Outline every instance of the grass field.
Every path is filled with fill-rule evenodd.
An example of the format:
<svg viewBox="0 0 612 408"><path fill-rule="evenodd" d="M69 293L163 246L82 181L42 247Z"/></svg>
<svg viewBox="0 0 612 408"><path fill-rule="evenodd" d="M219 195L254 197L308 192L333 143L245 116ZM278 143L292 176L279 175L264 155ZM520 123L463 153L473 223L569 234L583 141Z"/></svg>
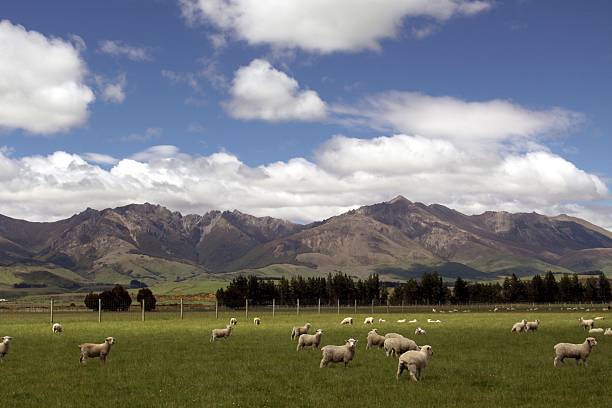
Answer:
<svg viewBox="0 0 612 408"><path fill-rule="evenodd" d="M340 327L337 314L277 314L273 321L268 313L260 313L264 323L257 327L236 313L240 321L231 338L209 343L210 329L224 326L231 315L225 312L217 321L212 313L187 314L181 322L174 314L150 313L147 322L140 322L138 314L105 314L102 324L90 313L61 314L56 317L65 327L65 333L52 335L47 314L0 314L0 336L11 335L14 339L10 353L0 367L0 402L6 407L106 407L115 404L133 407L320 407L406 406L425 407L538 407L611 406L609 387L612 364L612 338L597 335L599 344L591 355L589 368L577 367L573 361L558 369L553 368L553 345L559 341L582 342L586 336L576 322L581 313L526 313L386 314L375 315L387 319L387 323L376 325L382 333L396 331L434 348L434 355L421 383L410 382L406 374L396 382L397 359L385 356L382 350L365 350L367 327L362 324L365 314L355 315L356 325ZM307 322L324 330L323 344L340 344L351 336L359 340L356 356L346 369L341 365L319 369L320 351L297 351L290 337L291 326ZM78 343L101 342L106 336L114 336L117 341L105 366L95 359L83 367L78 364ZM543 320L539 333L510 334L511 324L523 318ZM415 325L391 323L401 317L417 318L428 334L417 338L412 335ZM442 319L443 323L435 325L424 322L429 317ZM597 312L610 319L608 312Z"/></svg>

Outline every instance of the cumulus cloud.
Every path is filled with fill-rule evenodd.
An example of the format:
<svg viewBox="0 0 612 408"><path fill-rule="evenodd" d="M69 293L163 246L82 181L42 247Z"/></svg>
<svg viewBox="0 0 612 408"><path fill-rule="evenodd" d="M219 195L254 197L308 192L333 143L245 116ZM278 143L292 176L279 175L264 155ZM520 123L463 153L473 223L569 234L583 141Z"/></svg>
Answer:
<svg viewBox="0 0 612 408"><path fill-rule="evenodd" d="M257 119L275 122L293 120L311 121L325 119L327 106L314 91L301 89L297 81L286 74L272 67L268 61L260 59L255 59L247 66L242 67L237 70L230 89L230 99L225 105L225 109L231 116L241 119Z"/></svg>
<svg viewBox="0 0 612 408"><path fill-rule="evenodd" d="M37 134L49 134L64 131L83 124L88 119L88 105L95 99L92 90L84 84L84 78L87 72L86 64L82 59L76 46L69 41L47 37L35 31L28 31L22 26L13 24L6 19L0 22L0 128L11 129L20 129Z"/></svg>
<svg viewBox="0 0 612 408"><path fill-rule="evenodd" d="M119 162L119 160L109 155L97 153L89 152L91 153L86 153L82 156L87 162L94 163L102 164L113 165Z"/></svg>
<svg viewBox="0 0 612 408"><path fill-rule="evenodd" d="M0 213L15 217L36 220L47 220L66 217L87 207L104 208L135 202L155 202L186 213L203 213L212 209L237 209L257 215L268 215L306 222L325 218L362 205L384 201L400 193L414 201L444 204L468 213L478 213L486 210L535 211L551 215L563 212L591 220L612 230L612 213L606 205L598 208L593 204L609 197L608 189L600 178L583 170L561 157L546 151L519 153L493 152L489 160L482 160L469 149L448 140L433 141L425 138L400 134L366 140L337 135L319 147L312 160L299 157L252 167L226 151L200 157L182 153L174 146L162 145L153 147L118 161L109 170L96 165L91 158L59 151L47 156L12 157L0 151Z"/></svg>
<svg viewBox="0 0 612 408"><path fill-rule="evenodd" d="M158 127L147 127L144 132L136 133L132 133L127 136L118 139L122 142L144 142L152 140L160 137L163 133L163 129Z"/></svg>
<svg viewBox="0 0 612 408"><path fill-rule="evenodd" d="M127 85L127 77L125 73L120 73L114 81L112 81L104 77L99 75L95 76L96 82L100 90L100 96L105 102L121 104L126 98L124 87Z"/></svg>
<svg viewBox="0 0 612 408"><path fill-rule="evenodd" d="M100 52L114 56L122 56L134 61L149 61L153 59L149 49L142 47L133 46L117 40L104 40L99 42L99 50Z"/></svg>
<svg viewBox="0 0 612 408"><path fill-rule="evenodd" d="M470 16L486 11L492 7L492 1L450 0L338 0L331 1L323 0L180 0L182 13L189 24L204 22L212 23L223 32L254 45L265 44L278 48L297 48L312 52L327 53L338 51L357 51L367 49L380 49L380 42L385 39L396 38L400 33L405 18L421 17L443 22L458 16Z"/></svg>

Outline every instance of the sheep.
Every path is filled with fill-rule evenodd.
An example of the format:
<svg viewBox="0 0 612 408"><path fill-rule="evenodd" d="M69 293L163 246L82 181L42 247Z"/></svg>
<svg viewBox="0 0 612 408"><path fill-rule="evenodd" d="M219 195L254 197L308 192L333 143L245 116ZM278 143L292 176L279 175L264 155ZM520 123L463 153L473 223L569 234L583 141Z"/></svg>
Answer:
<svg viewBox="0 0 612 408"><path fill-rule="evenodd" d="M63 332L63 326L61 324L57 323L56 323L52 325L52 332L54 333L58 333Z"/></svg>
<svg viewBox="0 0 612 408"><path fill-rule="evenodd" d="M407 322L409 323L417 323L417 319L413 319L409 321Z"/></svg>
<svg viewBox="0 0 612 408"><path fill-rule="evenodd" d="M385 339L390 338L399 338L404 337L403 335L396 333L390 332L392 333L388 333L384 335Z"/></svg>
<svg viewBox="0 0 612 408"><path fill-rule="evenodd" d="M415 335L425 335L426 333L427 332L423 329L419 327L418 326L415 330Z"/></svg>
<svg viewBox="0 0 612 408"><path fill-rule="evenodd" d="M364 324L373 324L374 322L374 317L366 317L364 321Z"/></svg>
<svg viewBox="0 0 612 408"><path fill-rule="evenodd" d="M525 331L526 331L527 320L523 319L522 321L515 323L512 327L511 332L515 332L519 333Z"/></svg>
<svg viewBox="0 0 612 408"><path fill-rule="evenodd" d="M429 318L427 320L428 323L441 323L441 320L437 319L438 320L433 320Z"/></svg>
<svg viewBox="0 0 612 408"><path fill-rule="evenodd" d="M407 351L412 350L419 350L419 346L412 340L402 336L403 337L399 337L387 338L384 342L383 346L385 350L387 357L393 355L398 356Z"/></svg>
<svg viewBox="0 0 612 408"><path fill-rule="evenodd" d="M345 317L340 323L340 325L346 325L348 324L353 325L353 318L351 317Z"/></svg>
<svg viewBox="0 0 612 408"><path fill-rule="evenodd" d="M585 331L589 329L590 329L594 328L595 324L595 320L591 319L586 320L582 317L578 319L579 321L579 326L584 328Z"/></svg>
<svg viewBox="0 0 612 408"><path fill-rule="evenodd" d="M386 338L386 337L379 334L377 330L377 329L374 328L368 333L367 338L367 342L366 349L369 349L374 346L381 348L384 346L384 342Z"/></svg>
<svg viewBox="0 0 612 408"><path fill-rule="evenodd" d="M341 346L329 345L322 348L322 358L320 364L320 368L326 367L330 362L337 363L344 362L345 368L354 357L356 349L357 340L351 338L346 341L345 345Z"/></svg>
<svg viewBox="0 0 612 408"><path fill-rule="evenodd" d="M233 326L237 325L238 321L236 318L232 317L230 320L229 324Z"/></svg>
<svg viewBox="0 0 612 408"><path fill-rule="evenodd" d="M606 328L605 333L604 331L604 336L612 336L612 328Z"/></svg>
<svg viewBox="0 0 612 408"><path fill-rule="evenodd" d="M397 323L406 323L406 319L399 319L398 318Z"/></svg>
<svg viewBox="0 0 612 408"><path fill-rule="evenodd" d="M3 337L2 338L2 342L0 342L0 364L4 359L4 357L8 354L10 342L14 339L10 336L5 336Z"/></svg>
<svg viewBox="0 0 612 408"><path fill-rule="evenodd" d="M211 331L211 335L210 342L214 342L217 338L221 338L230 337L233 327L230 323L229 325L227 325L225 329L214 329Z"/></svg>
<svg viewBox="0 0 612 408"><path fill-rule="evenodd" d="M314 348L318 349L320 345L323 332L321 329L317 329L314 335L305 334L301 334L298 339L297 351L305 347L310 346Z"/></svg>
<svg viewBox="0 0 612 408"><path fill-rule="evenodd" d="M563 343L559 343L554 346L555 355L554 362L554 366L557 367L559 362L564 363L564 358L574 358L578 364L581 360L584 363L585 367L588 366L587 359L593 347L597 345L596 339L588 336L582 344Z"/></svg>
<svg viewBox="0 0 612 408"><path fill-rule="evenodd" d="M259 317L255 317L253 320L254 324L256 325L260 325L261 323L261 319Z"/></svg>
<svg viewBox="0 0 612 408"><path fill-rule="evenodd" d="M115 344L115 339L112 337L107 337L104 342L100 344L88 343L84 343L79 345L80 353L80 358L79 360L82 365L86 364L88 358L92 358L99 357L101 362L105 363L109 353L111 349L111 346Z"/></svg>
<svg viewBox="0 0 612 408"><path fill-rule="evenodd" d="M379 318L378 321L380 323L384 323L387 321L385 319Z"/></svg>
<svg viewBox="0 0 612 408"><path fill-rule="evenodd" d="M524 328L525 331L537 331L539 327L540 321L541 320L537 319L536 320L531 322L527 322Z"/></svg>
<svg viewBox="0 0 612 408"><path fill-rule="evenodd" d="M295 337L299 339L299 336L303 334L307 334L311 326L311 323L307 323L303 326L296 326L292 328L291 337L292 341Z"/></svg>
<svg viewBox="0 0 612 408"><path fill-rule="evenodd" d="M425 345L418 351L411 350L404 353L399 357L397 373L396 374L396 380L398 380L402 372L406 369L410 372L410 378L413 380L418 382L422 376L422 372L426 367L430 359L433 355L433 351L431 345Z"/></svg>
<svg viewBox="0 0 612 408"><path fill-rule="evenodd" d="M604 329L602 328L592 328L594 329L589 329L588 333L591 334L600 334L604 333Z"/></svg>
<svg viewBox="0 0 612 408"><path fill-rule="evenodd" d="M594 320L603 320L606 318L602 316L598 316L593 319Z"/></svg>

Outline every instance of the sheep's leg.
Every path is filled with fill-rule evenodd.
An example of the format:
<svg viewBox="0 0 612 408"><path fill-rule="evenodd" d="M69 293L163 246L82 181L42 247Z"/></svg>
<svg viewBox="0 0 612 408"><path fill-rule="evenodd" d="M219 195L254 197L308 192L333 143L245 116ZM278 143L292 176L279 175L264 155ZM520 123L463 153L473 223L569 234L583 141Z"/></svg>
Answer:
<svg viewBox="0 0 612 408"><path fill-rule="evenodd" d="M82 365L86 364L87 355L86 357L86 355L82 353L80 356L80 360L79 360Z"/></svg>
<svg viewBox="0 0 612 408"><path fill-rule="evenodd" d="M323 358L320 363L320 368L323 368L327 366L327 360L326 362L325 358Z"/></svg>
<svg viewBox="0 0 612 408"><path fill-rule="evenodd" d="M103 364L107 361L106 360L107 354L103 353L100 354L100 359Z"/></svg>
<svg viewBox="0 0 612 408"><path fill-rule="evenodd" d="M396 380L399 380L400 375L401 375L405 368L403 363L401 361L398 365L398 367L396 375Z"/></svg>
<svg viewBox="0 0 612 408"><path fill-rule="evenodd" d="M409 365L408 369L410 373L410 377L416 382L418 382L418 379L416 375L417 370L415 366L413 365Z"/></svg>

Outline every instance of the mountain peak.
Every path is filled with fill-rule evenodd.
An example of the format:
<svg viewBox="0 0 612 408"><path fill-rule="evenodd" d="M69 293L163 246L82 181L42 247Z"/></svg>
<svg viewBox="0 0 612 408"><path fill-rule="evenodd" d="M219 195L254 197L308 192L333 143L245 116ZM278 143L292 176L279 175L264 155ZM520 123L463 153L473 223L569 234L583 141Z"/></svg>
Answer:
<svg viewBox="0 0 612 408"><path fill-rule="evenodd" d="M403 203L407 204L411 204L411 201L407 199L403 196L401 195L399 195L386 203L390 204Z"/></svg>

